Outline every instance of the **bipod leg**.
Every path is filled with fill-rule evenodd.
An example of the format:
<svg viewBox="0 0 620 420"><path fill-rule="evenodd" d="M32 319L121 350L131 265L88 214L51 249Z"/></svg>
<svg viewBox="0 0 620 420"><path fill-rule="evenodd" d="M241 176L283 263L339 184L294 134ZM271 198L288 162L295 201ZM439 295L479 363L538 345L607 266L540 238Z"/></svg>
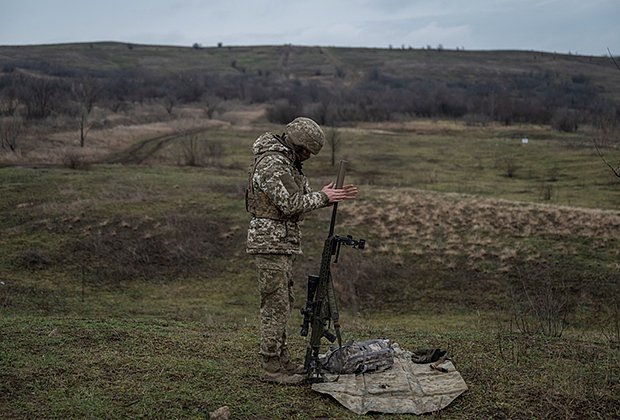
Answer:
<svg viewBox="0 0 620 420"><path fill-rule="evenodd" d="M311 359L310 365L307 372L306 382L311 384L314 383L320 383L325 382L325 379L318 356L318 351L317 354L313 354L312 361Z"/></svg>

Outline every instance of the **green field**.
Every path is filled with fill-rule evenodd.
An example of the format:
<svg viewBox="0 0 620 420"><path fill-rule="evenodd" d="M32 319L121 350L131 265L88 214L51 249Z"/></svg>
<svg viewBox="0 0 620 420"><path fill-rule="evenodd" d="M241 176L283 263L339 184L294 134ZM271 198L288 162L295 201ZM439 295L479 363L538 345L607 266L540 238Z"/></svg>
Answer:
<svg viewBox="0 0 620 420"><path fill-rule="evenodd" d="M602 162L590 143L590 133L560 134L538 126L471 127L451 122L420 121L409 127L378 126L340 128L343 143L336 156L350 160L348 180L360 185L359 201L342 204L337 232L367 239L369 247L362 252L344 250L334 272L344 340L388 337L410 351L418 347L448 347L470 390L438 415L447 418L612 418L620 416L620 211L620 182ZM58 166L0 167L0 412L4 418L203 418L219 407L229 405L233 418L357 418L333 400L312 392L308 386L290 387L269 385L258 380L258 302L253 267L244 252L247 218L242 201L251 143L260 132L273 126L244 129L210 127L195 136L201 144L220 144L219 151L197 167L177 165L188 140L179 136L139 157L140 165L111 164L111 160L138 152L130 147L81 171ZM331 213L326 209L311 214L303 223L305 255L296 262L296 307L301 308L306 274L315 273ZM329 154L327 150L303 167L316 189L334 177ZM297 335L300 316L295 308L290 327L292 352L300 358L306 343ZM603 153L610 162L620 162L618 150L604 148Z"/></svg>

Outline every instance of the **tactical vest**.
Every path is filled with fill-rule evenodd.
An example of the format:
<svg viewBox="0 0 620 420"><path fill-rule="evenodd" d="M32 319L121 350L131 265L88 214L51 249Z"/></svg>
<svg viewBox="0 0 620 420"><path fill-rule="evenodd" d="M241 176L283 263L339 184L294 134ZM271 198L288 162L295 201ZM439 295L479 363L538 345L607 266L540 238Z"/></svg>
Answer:
<svg viewBox="0 0 620 420"><path fill-rule="evenodd" d="M253 178L257 165L266 157L272 155L280 155L290 162L290 160L284 153L277 151L267 151L257 156L254 162L249 169L248 182L245 194L246 211L250 213L254 217L285 221L296 221L300 220L300 216L288 217L273 203L269 196L259 189L254 188ZM300 179L295 179L296 182L303 192L303 184Z"/></svg>

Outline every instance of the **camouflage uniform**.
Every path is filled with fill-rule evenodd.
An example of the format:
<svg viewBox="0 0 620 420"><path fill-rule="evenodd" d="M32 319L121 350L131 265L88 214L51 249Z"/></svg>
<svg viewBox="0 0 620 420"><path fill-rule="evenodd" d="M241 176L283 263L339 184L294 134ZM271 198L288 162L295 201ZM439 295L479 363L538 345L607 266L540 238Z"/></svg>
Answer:
<svg viewBox="0 0 620 420"><path fill-rule="evenodd" d="M287 325L293 303L292 278L292 267L294 256L301 253L301 235L299 223L304 213L327 205L329 200L324 192L312 192L307 179L303 174L292 146L284 136L279 136L268 132L260 136L253 145L252 151L255 156L255 163L250 168L246 201L247 209L253 216L250 222L247 239L247 252L254 255L259 279L261 326L261 337L260 354L265 358L279 358L281 363L288 363L288 351L286 345Z"/></svg>

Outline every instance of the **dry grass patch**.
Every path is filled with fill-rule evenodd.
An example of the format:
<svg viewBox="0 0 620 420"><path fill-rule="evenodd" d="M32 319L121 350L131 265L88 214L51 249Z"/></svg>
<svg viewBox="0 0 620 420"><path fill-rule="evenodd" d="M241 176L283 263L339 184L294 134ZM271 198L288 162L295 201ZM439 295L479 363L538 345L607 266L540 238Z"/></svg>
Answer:
<svg viewBox="0 0 620 420"><path fill-rule="evenodd" d="M604 250L612 256L620 257L620 251L613 245L620 235L620 212L506 201L456 194L442 194L424 191L403 189L397 192L384 190L373 191L373 200L356 207L354 211L343 206L346 220L354 226L372 226L372 231L379 239L380 246L369 245L368 253L389 254L404 254L424 256L449 267L456 263L448 257L452 255L466 256L468 267L479 268L481 263L490 260L499 262L501 270L509 270L517 259L529 261L539 260L544 261L549 250L541 249L536 242L528 239L549 240L555 251L568 255L577 254L579 248L568 240L574 238L587 241L590 247ZM554 243L553 237L565 238Z"/></svg>

